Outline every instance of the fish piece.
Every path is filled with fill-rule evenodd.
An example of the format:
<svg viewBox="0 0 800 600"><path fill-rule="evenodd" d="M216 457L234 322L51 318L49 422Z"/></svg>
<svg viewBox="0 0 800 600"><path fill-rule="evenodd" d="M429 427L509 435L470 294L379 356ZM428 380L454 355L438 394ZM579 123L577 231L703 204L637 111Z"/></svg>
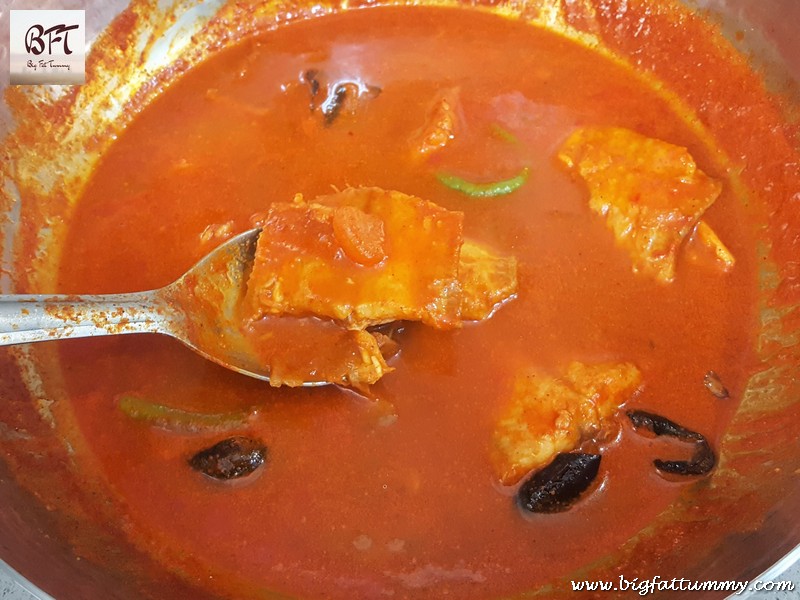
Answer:
<svg viewBox="0 0 800 600"><path fill-rule="evenodd" d="M574 450L584 441L596 436L609 426L618 408L636 394L641 385L642 377L638 369L630 363L604 363L592 365L574 362L568 366L565 377L557 378L534 371L521 374L517 379L512 397L495 428L491 456L496 473L502 483L508 486L516 483L528 472L539 469L551 462L557 454Z"/></svg>
<svg viewBox="0 0 800 600"><path fill-rule="evenodd" d="M389 360L399 354L401 350L400 344L394 339L387 335L378 331L370 332L373 337L374 336L377 342L381 354L384 360Z"/></svg>
<svg viewBox="0 0 800 600"><path fill-rule="evenodd" d="M461 318L467 320L481 320L489 318L502 303L515 295L517 291L517 262L515 257L497 255L487 246L471 240L465 240L461 248L459 266L459 278L462 287Z"/></svg>
<svg viewBox="0 0 800 600"><path fill-rule="evenodd" d="M320 197L308 204L299 194L293 203L274 203L267 213L248 284L247 301L253 318L269 315L314 315L335 319L350 330L399 320L419 321L439 329L455 328L460 325L461 285L458 279L459 256L462 243L463 213L447 210L417 197L377 188L350 188L336 194ZM368 226L336 227L337 216L342 209L350 212L348 219Z"/></svg>
<svg viewBox="0 0 800 600"><path fill-rule="evenodd" d="M706 222L701 220L686 242L686 256L692 263L712 266L723 272L730 272L735 265L735 258L716 233Z"/></svg>
<svg viewBox="0 0 800 600"><path fill-rule="evenodd" d="M591 400L591 404L584 404L591 407L597 412L586 415L589 420L601 422L613 416L622 402L632 396L642 383L642 377L640 371L630 363L602 363L589 365L575 361L568 366L564 379L582 396Z"/></svg>
<svg viewBox="0 0 800 600"><path fill-rule="evenodd" d="M590 191L589 207L595 212L604 217L619 246L627 251L632 261L634 271L648 276L664 284L674 280L678 253L684 241L695 228L703 214L719 196L723 185L699 170L687 149L619 127L590 127L576 130L563 144L558 155L560 160L584 179Z"/></svg>
<svg viewBox="0 0 800 600"><path fill-rule="evenodd" d="M437 99L429 113L425 124L412 141L412 145L416 156L421 158L426 157L443 148L455 138L458 119L456 110L457 100L457 95L456 91L450 91L442 97Z"/></svg>
<svg viewBox="0 0 800 600"><path fill-rule="evenodd" d="M309 382L322 381L361 389L376 382L384 375L394 369L386 364L381 341L367 331L350 331L331 321L310 317L300 318L283 316L262 318L247 325L243 330L252 350L262 363L269 366L270 385L277 387L283 385L294 387Z"/></svg>

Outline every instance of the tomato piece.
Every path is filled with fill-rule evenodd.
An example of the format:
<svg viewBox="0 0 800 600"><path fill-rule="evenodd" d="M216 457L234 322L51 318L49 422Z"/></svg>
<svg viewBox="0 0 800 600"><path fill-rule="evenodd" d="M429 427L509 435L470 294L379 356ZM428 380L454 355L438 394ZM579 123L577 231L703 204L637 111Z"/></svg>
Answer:
<svg viewBox="0 0 800 600"><path fill-rule="evenodd" d="M354 206L342 206L336 208L333 213L332 224L334 235L348 257L356 263L366 266L374 266L386 258L384 225L382 220L377 216L369 214Z"/></svg>

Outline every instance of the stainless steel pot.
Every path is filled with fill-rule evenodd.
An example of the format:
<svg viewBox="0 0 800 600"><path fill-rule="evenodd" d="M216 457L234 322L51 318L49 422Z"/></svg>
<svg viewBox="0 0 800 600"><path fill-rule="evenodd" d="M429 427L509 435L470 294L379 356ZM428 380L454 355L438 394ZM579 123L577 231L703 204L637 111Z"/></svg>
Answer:
<svg viewBox="0 0 800 600"><path fill-rule="evenodd" d="M46 598L153 598L204 598L206 594L165 571L131 546L87 482L81 481L70 466L72 449L55 435L51 420L58 418L58 382L47 369L51 356L22 348L0 356L0 446L7 460L0 462L0 572L20 587ZM800 557L800 496L798 431L784 427L775 416L800 412L800 331L790 319L800 308L775 299L779 291L800 281L800 256L772 264L763 273L761 353L765 369L753 378L722 449L723 475L707 494L730 510L738 507L747 518L736 524L705 522L698 526L721 531L712 546L694 552L687 577L712 580L773 579ZM63 138L41 142L34 157L8 152L1 193L5 200L0 291L51 291L53 267L58 261L58 240L69 219L68 213L49 214L47 208L23 206L17 191L22 176L35 178L40 191L77 196L83 177L112 140L114 130L125 125L124 103L164 68L180 57L189 66L228 41L224 24L237 16L223 0L141 2L130 44L140 52L141 61L133 65L130 49L122 62L111 61L108 54L97 68L94 92L77 103L74 119L54 131ZM753 55L753 63L763 70L768 86L789 98L783 109L800 111L800 37L796 36L800 5L796 0L707 0L691 4L694 10L707 10L739 50ZM124 7L124 2L95 1L87 10L88 36L98 35ZM87 2L64 0L48 3L14 0L0 11L0 43L8 40L7 8L83 8ZM42 117L34 110L54 104L66 89L33 87L26 91L31 118ZM281 20L283 3L274 2L261 6L263 22ZM4 102L0 118L3 136L18 126ZM765 212L800 201L800 188L794 197L772 199ZM800 239L800 219L779 234ZM329 8L306 5L294 15L324 12ZM550 0L534 0L510 5L516 11ZM36 254L21 273L19 255ZM98 134L93 146L82 144L88 130ZM68 498L76 508L65 514L60 500ZM32 231L24 221L30 214L40 220ZM44 164L57 165L57 175L41 171ZM621 11L629 0L607 0ZM24 473L24 485L11 472ZM764 239L765 257L772 239ZM216 15L220 21L209 25L209 17ZM787 159L787 169L800 167ZM9 83L4 70L2 85Z"/></svg>

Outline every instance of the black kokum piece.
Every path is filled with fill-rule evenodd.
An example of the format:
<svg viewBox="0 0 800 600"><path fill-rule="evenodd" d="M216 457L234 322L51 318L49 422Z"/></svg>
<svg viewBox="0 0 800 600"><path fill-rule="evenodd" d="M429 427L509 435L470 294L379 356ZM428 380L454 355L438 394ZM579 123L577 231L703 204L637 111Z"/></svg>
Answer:
<svg viewBox="0 0 800 600"><path fill-rule="evenodd" d="M316 69L309 69L304 74L302 78L309 87L310 103L310 108L313 112L315 105L316 98L320 90L319 73Z"/></svg>
<svg viewBox="0 0 800 600"><path fill-rule="evenodd" d="M667 461L659 459L654 460L654 464L658 470L667 473L679 475L704 475L709 473L716 464L716 456L709 443L703 435L685 428L664 417L648 412L635 410L626 412L635 429L644 429L653 433L657 436L665 436L674 437L684 442L693 443L695 447L694 453L691 459L687 461Z"/></svg>
<svg viewBox="0 0 800 600"><path fill-rule="evenodd" d="M707 441L704 439L696 444L695 452L689 461L666 461L658 459L654 460L654 464L659 471L680 475L706 475L712 470L716 463L716 456Z"/></svg>
<svg viewBox="0 0 800 600"><path fill-rule="evenodd" d="M348 95L348 87L344 84L337 84L322 106L322 111L324 118L324 122L326 126L332 124L338 117L343 107Z"/></svg>
<svg viewBox="0 0 800 600"><path fill-rule="evenodd" d="M214 479L223 480L235 479L249 475L264 464L267 454L267 447L260 442L247 437L235 436L221 441L214 445L195 454L189 461L190 467Z"/></svg>
<svg viewBox="0 0 800 600"><path fill-rule="evenodd" d="M668 436L675 437L681 440L690 441L704 439L702 435L693 431L689 430L666 418L649 412L639 410L627 411L627 415L631 421L635 429L643 428L653 433L658 436Z"/></svg>
<svg viewBox="0 0 800 600"><path fill-rule="evenodd" d="M518 500L523 507L531 512L544 513L552 513L566 511L589 486L597 475L601 458L599 454L575 453L559 453L551 463L523 483L518 492Z"/></svg>

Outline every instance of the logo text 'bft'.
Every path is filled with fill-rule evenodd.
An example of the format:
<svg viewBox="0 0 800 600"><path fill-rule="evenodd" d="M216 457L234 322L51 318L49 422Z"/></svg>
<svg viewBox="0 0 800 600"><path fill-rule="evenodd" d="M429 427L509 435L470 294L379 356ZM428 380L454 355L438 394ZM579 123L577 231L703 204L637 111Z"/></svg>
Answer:
<svg viewBox="0 0 800 600"><path fill-rule="evenodd" d="M26 33L25 38L25 47L27 52L38 56L42 54L46 48L49 55L53 55L53 45L60 43L64 54L69 55L73 53L68 44L68 35L70 31L78 29L80 26L76 24L74 25L58 24L46 30L42 25L36 24L30 27ZM47 45L45 45L45 35L46 37Z"/></svg>

